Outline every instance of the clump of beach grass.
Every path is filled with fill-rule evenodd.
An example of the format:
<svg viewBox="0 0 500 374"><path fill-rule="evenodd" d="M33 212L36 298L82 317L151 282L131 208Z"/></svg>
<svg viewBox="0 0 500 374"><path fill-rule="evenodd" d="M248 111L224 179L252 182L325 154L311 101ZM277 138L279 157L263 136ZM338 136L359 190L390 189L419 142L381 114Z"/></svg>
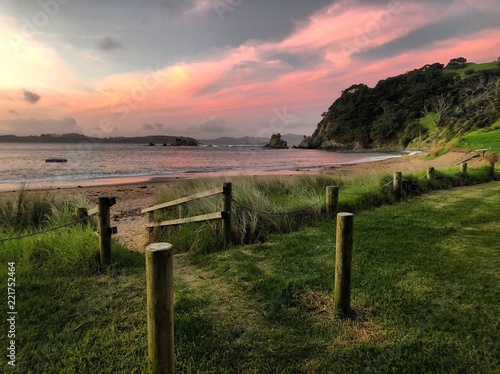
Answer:
<svg viewBox="0 0 500 374"><path fill-rule="evenodd" d="M35 229L51 225L55 225L63 223L74 217L76 207L88 205L83 196L79 195L66 195L56 194L49 190L29 190L27 186L22 186L15 196L0 198L0 227L18 231Z"/></svg>
<svg viewBox="0 0 500 374"><path fill-rule="evenodd" d="M0 258L22 264L22 272L27 274L38 271L64 273L93 274L101 270L98 259L99 244L98 237L95 232L95 223L91 218L86 222L80 222L76 216L76 208L88 206L86 199L81 195L75 195L57 194L50 190L30 190L25 186L12 196L3 196L0 200ZM114 247L121 248L124 253L125 249L115 242ZM115 263L120 262L119 257L115 257Z"/></svg>
<svg viewBox="0 0 500 374"><path fill-rule="evenodd" d="M301 176L293 180L282 177L268 177L260 178L238 177L229 179L233 184L232 221L232 231L233 241L238 244L252 243L265 241L270 233L284 233L293 231L309 220L316 220L322 216L324 208L325 186L340 183L336 178L328 177L321 177ZM190 224L179 227L156 230L155 239L166 238L179 250L202 249L210 251L221 247L220 222L213 221L201 224ZM195 181L191 180L183 181L179 189L163 191L158 197L158 203L222 186L227 178L208 178ZM211 197L198 200L189 204L187 210L187 216L194 216L222 210L222 198L219 194ZM170 219L177 218L177 206L155 215L155 220Z"/></svg>

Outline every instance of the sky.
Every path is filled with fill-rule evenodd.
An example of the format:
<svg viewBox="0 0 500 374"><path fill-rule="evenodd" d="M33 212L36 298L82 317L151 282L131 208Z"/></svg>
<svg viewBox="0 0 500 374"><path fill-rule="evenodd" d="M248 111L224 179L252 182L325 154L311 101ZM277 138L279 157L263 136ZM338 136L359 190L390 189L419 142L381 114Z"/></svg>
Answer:
<svg viewBox="0 0 500 374"><path fill-rule="evenodd" d="M46 133L58 134L75 132L97 137L154 135L159 134L211 139L223 136L269 136L273 133L311 135L326 110L344 89L359 82L374 86L379 80L436 62L446 63L452 58L463 56L474 62L495 61L500 55L500 2L496 0L415 0L411 1L369 0L101 0L0 0L0 134L35 135Z"/></svg>

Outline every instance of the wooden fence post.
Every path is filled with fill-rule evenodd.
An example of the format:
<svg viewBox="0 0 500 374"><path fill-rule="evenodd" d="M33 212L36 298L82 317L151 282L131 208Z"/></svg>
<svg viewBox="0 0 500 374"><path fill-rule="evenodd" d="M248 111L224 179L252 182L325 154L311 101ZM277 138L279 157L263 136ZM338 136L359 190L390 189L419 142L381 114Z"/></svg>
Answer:
<svg viewBox="0 0 500 374"><path fill-rule="evenodd" d="M338 186L327 186L326 189L326 212L329 217L336 213L338 208L339 188Z"/></svg>
<svg viewBox="0 0 500 374"><path fill-rule="evenodd" d="M464 175L467 175L467 164L468 163L464 162L460 164L460 173Z"/></svg>
<svg viewBox="0 0 500 374"><path fill-rule="evenodd" d="M100 255L100 263L105 266L109 265L111 261L111 242L112 230L110 222L110 208L112 204L112 199L108 197L98 197L98 227L99 233Z"/></svg>
<svg viewBox="0 0 500 374"><path fill-rule="evenodd" d="M393 178L393 189L394 195L398 201L401 199L403 194L403 181L402 172L395 172Z"/></svg>
<svg viewBox="0 0 500 374"><path fill-rule="evenodd" d="M227 182L223 184L223 210L222 225L224 236L224 240L226 245L230 245L232 241L231 213L232 193L232 183Z"/></svg>
<svg viewBox="0 0 500 374"><path fill-rule="evenodd" d="M428 167L427 172L427 180L434 180L436 176L435 172L435 168L433 167Z"/></svg>
<svg viewBox="0 0 500 374"><path fill-rule="evenodd" d="M491 180L494 180L495 176L495 162L491 161L493 162L489 162L489 172Z"/></svg>
<svg viewBox="0 0 500 374"><path fill-rule="evenodd" d="M173 309L174 305L173 294L173 260L172 245L168 243L154 243L146 246L147 310L148 350L148 359L149 373L155 374L160 373L174 373L174 340Z"/></svg>
<svg viewBox="0 0 500 374"><path fill-rule="evenodd" d="M353 236L353 213L337 213L336 245L335 275L334 296L334 314L346 317L349 315L350 311L351 282L351 266L352 258Z"/></svg>

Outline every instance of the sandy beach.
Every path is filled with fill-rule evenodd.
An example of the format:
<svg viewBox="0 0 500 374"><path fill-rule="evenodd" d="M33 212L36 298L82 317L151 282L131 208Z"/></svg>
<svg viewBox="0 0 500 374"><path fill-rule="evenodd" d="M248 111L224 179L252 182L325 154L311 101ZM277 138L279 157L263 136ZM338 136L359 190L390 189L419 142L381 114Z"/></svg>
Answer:
<svg viewBox="0 0 500 374"><path fill-rule="evenodd" d="M115 197L117 202L112 208L112 225L118 228L117 238L129 248L143 253L146 240L144 226L146 222L146 217L140 213L141 209L156 204L156 194L162 189L173 188L183 179L190 179L227 176L248 176L263 177L269 175L278 175L292 178L298 175L311 174L354 175L360 173L376 173L400 171L405 172L425 172L427 167L433 166L437 169L443 169L457 166L457 164L466 154L458 152L451 152L443 156L430 160L424 160L424 154L410 155L378 161L353 164L340 165L333 167L314 167L290 169L286 170L257 171L214 173L197 173L149 178L136 178L100 181L96 180L81 183L77 186L45 186L52 193L60 193L68 195L82 195L89 201L90 207L95 205L99 196ZM486 160L477 157L467 161L470 167L486 164ZM6 197L16 195L16 188L8 191L0 191L0 197Z"/></svg>

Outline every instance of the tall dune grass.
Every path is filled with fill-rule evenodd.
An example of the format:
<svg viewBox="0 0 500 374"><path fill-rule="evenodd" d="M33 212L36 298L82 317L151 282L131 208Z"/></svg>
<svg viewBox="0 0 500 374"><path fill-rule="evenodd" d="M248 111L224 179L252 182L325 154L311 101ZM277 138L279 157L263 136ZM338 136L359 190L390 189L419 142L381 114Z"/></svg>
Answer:
<svg viewBox="0 0 500 374"><path fill-rule="evenodd" d="M17 196L0 198L0 227L17 231L37 229L51 225L56 225L68 222L69 219L74 218L75 207L88 205L82 195L63 195L52 193L48 190L42 191L29 191L25 186L18 191Z"/></svg>
<svg viewBox="0 0 500 374"><path fill-rule="evenodd" d="M161 191L157 198L158 204L206 190L216 188L229 181L233 183L232 224L232 238L234 244L242 244L264 242L271 233L286 233L291 232L303 226L325 218L326 210L326 196L325 191L327 186L340 186L339 210L353 212L395 202L392 192L392 175L373 172L354 176L306 175L290 178L280 176L217 178L190 180L182 181L179 188ZM214 251L224 247L220 222L212 221L204 223L191 223L182 226L156 229L150 239L170 241L178 251L199 250L206 252ZM425 177L425 172L404 174L404 198L419 195L428 191L486 182L491 179L487 167L469 169L468 175L463 175L452 169L438 171L436 180L428 181ZM219 195L190 202L187 206L187 217L214 212L222 210L222 197ZM178 207L173 207L161 212L155 212L154 220L178 219Z"/></svg>
<svg viewBox="0 0 500 374"><path fill-rule="evenodd" d="M0 198L0 258L10 262L22 263L23 271L47 271L88 273L93 272L98 268L96 255L98 254L98 238L95 234L91 225L76 224L53 231L49 229L66 225L76 221L75 208L88 205L85 199L82 195L71 195L57 194L50 190L40 191L35 190L31 191L24 187L14 196Z"/></svg>
<svg viewBox="0 0 500 374"><path fill-rule="evenodd" d="M73 195L57 194L53 191L31 191L23 188L14 196L0 198L0 259L3 263L14 262L20 265L18 272L25 279L34 276L38 273L64 275L88 275L101 272L102 268L99 264L99 245L98 236L95 232L95 223L91 219L89 224L77 221L75 211L77 207L89 206L83 195ZM112 263L107 271L116 271L138 260L124 247L114 240L113 247ZM52 227L58 230L51 231Z"/></svg>

